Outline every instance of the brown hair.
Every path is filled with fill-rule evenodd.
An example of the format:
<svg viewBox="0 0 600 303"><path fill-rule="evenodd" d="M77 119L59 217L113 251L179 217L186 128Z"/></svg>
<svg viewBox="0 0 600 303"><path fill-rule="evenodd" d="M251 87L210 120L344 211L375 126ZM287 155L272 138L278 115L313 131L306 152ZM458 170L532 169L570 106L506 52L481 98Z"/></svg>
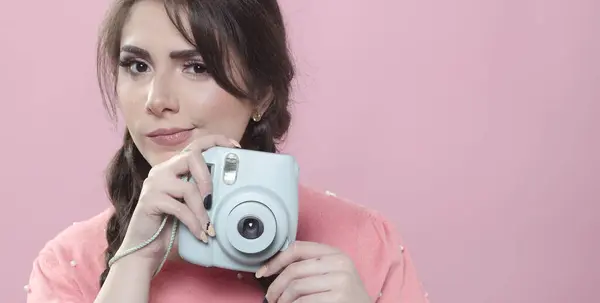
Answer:
<svg viewBox="0 0 600 303"><path fill-rule="evenodd" d="M286 134L290 124L291 116L288 109L291 83L294 77L294 67L288 48L283 18L276 0L163 0L167 13L179 31L201 54L210 74L220 86L234 96L258 104L266 99L270 104L259 122L250 121L240 143L244 148L269 152L277 152L277 144ZM143 180L147 177L150 167L135 145L129 133L125 131L122 147L118 150L109 165L107 173L107 191L115 210L107 225L106 236L108 247L105 254L107 262L114 255L121 245L141 191ZM141 0L116 0L109 11L102 28L98 44L97 70L98 79L105 105L112 118L116 119L116 85L121 41L121 32L133 5ZM242 83L236 83L232 77L234 69L240 72ZM100 286L104 283L109 270L108 266L100 277ZM188 25L191 31L186 31Z"/></svg>

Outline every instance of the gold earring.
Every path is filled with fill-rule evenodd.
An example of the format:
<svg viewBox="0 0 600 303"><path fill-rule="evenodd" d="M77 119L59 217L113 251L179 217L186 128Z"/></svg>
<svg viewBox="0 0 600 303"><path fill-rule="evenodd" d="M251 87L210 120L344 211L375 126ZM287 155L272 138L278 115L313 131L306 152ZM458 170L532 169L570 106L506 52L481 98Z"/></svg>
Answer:
<svg viewBox="0 0 600 303"><path fill-rule="evenodd" d="M260 113L261 112L256 111L258 112L255 112L252 116L252 120L255 122L259 122L261 120L262 116Z"/></svg>

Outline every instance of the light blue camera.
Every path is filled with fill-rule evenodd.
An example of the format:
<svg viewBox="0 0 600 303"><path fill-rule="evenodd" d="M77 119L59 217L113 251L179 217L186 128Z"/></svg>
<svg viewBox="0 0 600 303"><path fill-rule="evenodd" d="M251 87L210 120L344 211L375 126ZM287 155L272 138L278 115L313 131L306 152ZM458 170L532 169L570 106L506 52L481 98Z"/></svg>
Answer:
<svg viewBox="0 0 600 303"><path fill-rule="evenodd" d="M181 257L188 262L208 267L219 267L239 271L254 272L266 261L278 252L286 249L296 238L298 219L298 166L294 158L288 155L221 147L213 147L202 154L211 171L213 186L212 207L207 212L216 232L216 237L209 239L208 244L199 241L183 223L179 229L178 251Z"/></svg>

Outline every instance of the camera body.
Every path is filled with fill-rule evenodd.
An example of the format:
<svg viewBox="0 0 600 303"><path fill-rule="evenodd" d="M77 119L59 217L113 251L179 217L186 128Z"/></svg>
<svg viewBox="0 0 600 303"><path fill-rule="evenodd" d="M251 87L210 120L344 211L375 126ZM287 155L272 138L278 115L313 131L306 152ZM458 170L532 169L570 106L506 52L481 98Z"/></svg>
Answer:
<svg viewBox="0 0 600 303"><path fill-rule="evenodd" d="M181 257L188 262L207 267L218 267L239 271L254 272L266 261L278 252L286 249L296 238L298 219L298 166L294 158L288 155L224 147L213 147L202 153L212 175L213 189L212 206L207 212L216 232L216 236L208 239L208 243L200 242L183 223L178 230L178 250Z"/></svg>

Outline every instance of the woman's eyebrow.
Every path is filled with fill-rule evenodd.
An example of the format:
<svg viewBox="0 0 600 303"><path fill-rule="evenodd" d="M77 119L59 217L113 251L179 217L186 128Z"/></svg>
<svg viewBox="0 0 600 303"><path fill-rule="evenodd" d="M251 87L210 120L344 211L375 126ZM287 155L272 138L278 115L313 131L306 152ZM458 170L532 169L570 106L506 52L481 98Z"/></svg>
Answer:
<svg viewBox="0 0 600 303"><path fill-rule="evenodd" d="M201 56L199 52L197 50L193 49L189 49L187 50L183 50L173 51L170 53L170 57L173 59L187 59Z"/></svg>
<svg viewBox="0 0 600 303"><path fill-rule="evenodd" d="M121 52L126 52L131 53L142 58L142 59L147 60L149 61L151 56L150 56L149 52L143 49L136 46L130 45L125 45L121 47Z"/></svg>
<svg viewBox="0 0 600 303"><path fill-rule="evenodd" d="M173 51L169 54L170 58L179 60L192 58L201 56L197 50L193 49L187 49L183 50L179 50ZM125 45L121 47L121 51L131 53L142 58L146 60L150 60L150 56L149 52L139 47L131 45Z"/></svg>

